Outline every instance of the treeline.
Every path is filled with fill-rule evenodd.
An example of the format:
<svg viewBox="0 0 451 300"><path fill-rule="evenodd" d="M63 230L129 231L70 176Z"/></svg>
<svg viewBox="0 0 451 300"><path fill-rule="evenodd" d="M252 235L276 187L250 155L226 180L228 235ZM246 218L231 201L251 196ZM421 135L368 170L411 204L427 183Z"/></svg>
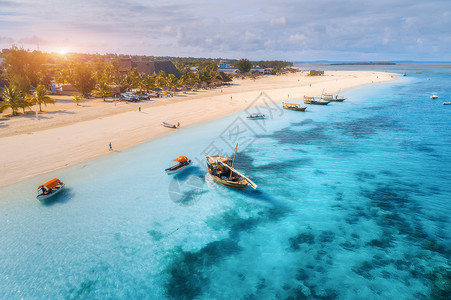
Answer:
<svg viewBox="0 0 451 300"><path fill-rule="evenodd" d="M17 115L20 108L24 110L34 104L45 104L55 102L47 94L52 85L70 84L84 97L96 96L104 99L112 95L116 92L124 92L135 89L150 91L157 88L173 87L177 85L188 86L203 83L210 83L217 73L217 61L210 59L195 59L173 58L173 62L179 70L181 74L180 78L162 71L152 76L140 72L136 69L132 69L125 74L120 74L118 62L119 58L127 56L112 54L86 54L70 53L62 55L57 53L46 53L38 51L29 51L14 46L2 52L1 56L5 59L0 70L0 76L7 83L0 94L0 112L7 108L12 108L13 115ZM151 56L135 56L131 59L140 60L150 60ZM79 103L80 97L73 100ZM40 96L32 100L34 95Z"/></svg>

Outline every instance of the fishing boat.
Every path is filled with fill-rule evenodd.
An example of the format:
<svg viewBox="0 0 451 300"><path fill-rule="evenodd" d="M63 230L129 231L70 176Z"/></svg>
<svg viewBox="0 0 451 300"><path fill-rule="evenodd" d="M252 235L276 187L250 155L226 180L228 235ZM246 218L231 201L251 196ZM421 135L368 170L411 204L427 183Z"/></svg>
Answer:
<svg viewBox="0 0 451 300"><path fill-rule="evenodd" d="M257 188L257 185L253 182L250 179L233 168L236 156L237 146L236 145L235 152L233 160L229 158L217 155L213 156L206 154L207 166L208 171L210 175L214 181L225 186L242 190L249 186L255 189Z"/></svg>
<svg viewBox="0 0 451 300"><path fill-rule="evenodd" d="M338 97L339 93L338 92L335 96L331 94L323 94L323 98L322 96L323 101L334 102L342 102L347 99L344 97Z"/></svg>
<svg viewBox="0 0 451 300"><path fill-rule="evenodd" d="M248 117L247 115L247 119L254 120L260 119L264 119L267 117L263 114L259 113L254 113L250 114Z"/></svg>
<svg viewBox="0 0 451 300"><path fill-rule="evenodd" d="M181 156L173 160L179 163L178 164L166 169L165 168L165 172L169 175L173 174L178 173L186 169L191 166L192 162L193 161L189 160L186 156Z"/></svg>
<svg viewBox="0 0 451 300"><path fill-rule="evenodd" d="M288 103L283 103L283 109L285 109L297 111L305 111L307 107L301 107L300 104Z"/></svg>
<svg viewBox="0 0 451 300"><path fill-rule="evenodd" d="M327 105L331 102L329 101L318 100L313 97L310 97L304 96L304 102L305 104L318 105Z"/></svg>
<svg viewBox="0 0 451 300"><path fill-rule="evenodd" d="M179 126L165 122L162 122L161 125L168 128L169 128L175 129Z"/></svg>
<svg viewBox="0 0 451 300"><path fill-rule="evenodd" d="M438 97L439 96L435 93L434 93L429 97L432 99L437 99Z"/></svg>
<svg viewBox="0 0 451 300"><path fill-rule="evenodd" d="M443 102L443 105L451 105L451 102Z"/></svg>
<svg viewBox="0 0 451 300"><path fill-rule="evenodd" d="M56 178L55 178L39 186L37 190L38 194L37 199L41 201L51 197L57 194L64 188L65 184L58 179Z"/></svg>

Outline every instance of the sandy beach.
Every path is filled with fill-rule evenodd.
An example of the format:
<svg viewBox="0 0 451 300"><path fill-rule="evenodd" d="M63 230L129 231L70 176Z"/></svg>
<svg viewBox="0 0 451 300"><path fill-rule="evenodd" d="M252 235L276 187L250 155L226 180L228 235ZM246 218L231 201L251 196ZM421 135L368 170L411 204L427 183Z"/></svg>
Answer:
<svg viewBox="0 0 451 300"><path fill-rule="evenodd" d="M57 96L55 105L43 106L44 113L40 113L37 120L35 114L14 117L5 117L9 111L4 112L0 120L0 149L1 161L0 186L4 186L44 173L102 155L110 154L108 146L111 141L114 150L120 150L162 135L170 133L175 134L177 130L172 130L159 125L163 121L176 124L180 123L182 128L228 115L244 109L251 105L259 105L258 97L263 91L273 101L302 103L302 96L320 96L323 90L327 93L334 93L362 85L393 80L393 74L369 71L326 71L325 76L309 77L302 72L276 76L269 76L256 79L234 79L233 85L210 90L203 90L196 92L180 93L173 97L135 103L116 102L111 99L105 102L101 99L83 100L80 106L76 106L69 96ZM141 112L137 111L140 106Z"/></svg>

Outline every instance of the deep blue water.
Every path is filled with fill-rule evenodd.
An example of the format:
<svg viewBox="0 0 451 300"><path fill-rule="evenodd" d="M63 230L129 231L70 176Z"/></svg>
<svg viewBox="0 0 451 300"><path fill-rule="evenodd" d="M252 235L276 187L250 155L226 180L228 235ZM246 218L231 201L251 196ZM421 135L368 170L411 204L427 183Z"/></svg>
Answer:
<svg viewBox="0 0 451 300"><path fill-rule="evenodd" d="M0 299L130 299L449 299L451 291L451 133L451 106L443 106L442 101L451 101L451 67L423 66L394 82L367 86L344 92L348 100L323 107L309 106L305 113L280 110L279 104L260 109L271 117L264 121L247 121L244 112L212 122L184 129L162 138L119 152L0 189ZM216 184L205 174L203 153L232 155L236 142L240 142L236 168L248 175L260 186L255 190L235 191ZM60 177L68 188L51 201L41 203L35 199L35 187L51 177ZM176 176L167 176L163 171L178 155L186 155L195 161L195 167ZM428 97L436 91L440 98L434 101Z"/></svg>

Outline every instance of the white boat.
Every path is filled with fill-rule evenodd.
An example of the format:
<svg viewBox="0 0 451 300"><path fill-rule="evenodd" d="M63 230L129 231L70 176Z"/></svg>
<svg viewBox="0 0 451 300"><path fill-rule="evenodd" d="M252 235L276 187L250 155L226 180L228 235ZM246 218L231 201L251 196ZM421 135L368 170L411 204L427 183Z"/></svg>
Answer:
<svg viewBox="0 0 451 300"><path fill-rule="evenodd" d="M451 102L443 102L443 105L451 105Z"/></svg>
<svg viewBox="0 0 451 300"><path fill-rule="evenodd" d="M177 127L176 125L165 122L162 122L161 125L165 127L170 128L176 129Z"/></svg>
<svg viewBox="0 0 451 300"><path fill-rule="evenodd" d="M435 93L434 93L429 97L432 99L437 99L438 97L439 96Z"/></svg>
<svg viewBox="0 0 451 300"><path fill-rule="evenodd" d="M65 186L65 184L58 179L56 178L55 178L39 186L37 192L38 190L38 195L36 198L41 201L42 201L55 195L59 193Z"/></svg>
<svg viewBox="0 0 451 300"><path fill-rule="evenodd" d="M192 162L191 160L187 160L189 159L185 156L181 156L173 160L180 163L178 163L178 164L169 168L165 169L167 175L175 174L181 172L181 171L186 169L191 166Z"/></svg>
<svg viewBox="0 0 451 300"><path fill-rule="evenodd" d="M248 117L247 115L247 119L253 120L260 119L264 119L267 117L263 114L259 113L254 113L250 114Z"/></svg>

